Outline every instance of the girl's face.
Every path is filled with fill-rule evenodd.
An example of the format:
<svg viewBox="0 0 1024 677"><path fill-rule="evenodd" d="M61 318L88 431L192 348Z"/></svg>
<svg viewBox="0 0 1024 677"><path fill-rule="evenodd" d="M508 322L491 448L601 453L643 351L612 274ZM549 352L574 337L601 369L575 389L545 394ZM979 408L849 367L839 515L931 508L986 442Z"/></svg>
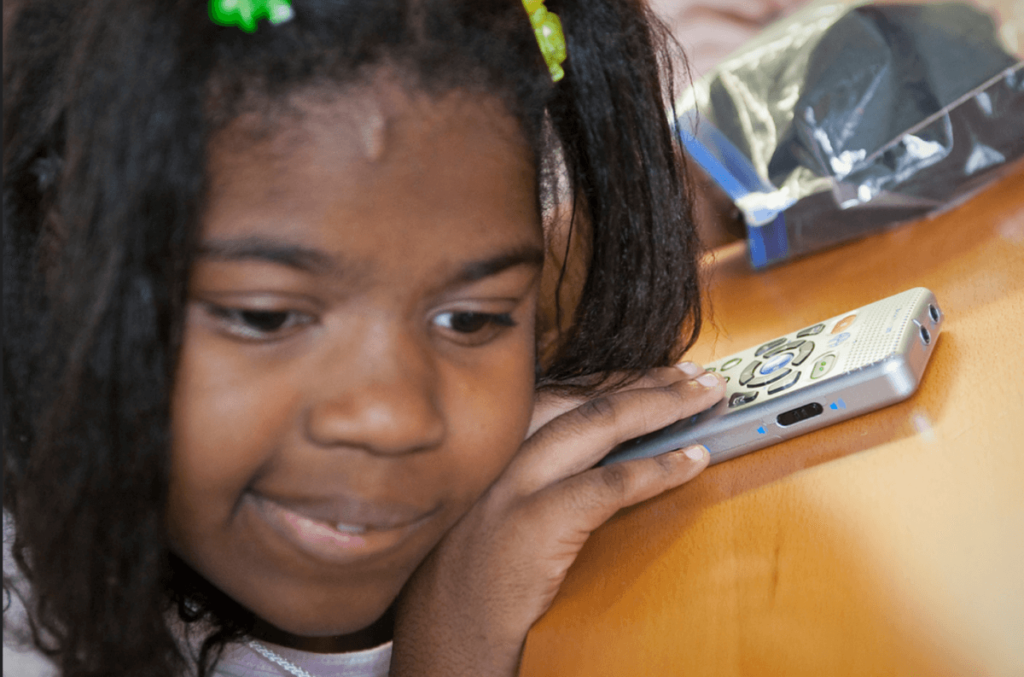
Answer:
<svg viewBox="0 0 1024 677"><path fill-rule="evenodd" d="M203 576L269 624L294 635L336 637L366 627L379 617L438 540L493 482L521 444L531 416L534 380L534 322L542 246L531 156L514 121L495 101L462 93L431 99L380 86L375 91L341 97L310 93L294 99L295 113L281 117L268 135L255 117L236 120L212 142L209 201L190 285L190 301L173 405L173 456L167 520L173 549Z"/></svg>

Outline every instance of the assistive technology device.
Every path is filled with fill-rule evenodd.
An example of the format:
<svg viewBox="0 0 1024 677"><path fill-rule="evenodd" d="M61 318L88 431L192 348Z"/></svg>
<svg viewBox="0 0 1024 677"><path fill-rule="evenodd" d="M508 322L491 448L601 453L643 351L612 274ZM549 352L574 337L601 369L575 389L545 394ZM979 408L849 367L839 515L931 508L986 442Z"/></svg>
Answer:
<svg viewBox="0 0 1024 677"><path fill-rule="evenodd" d="M847 312L705 365L708 371L717 371L726 381L726 397L710 409L649 434L621 444L602 461L601 465L659 454L701 443L709 449L711 465L904 400L915 392L935 346L944 318L934 294L926 288L914 288L849 312Z"/></svg>

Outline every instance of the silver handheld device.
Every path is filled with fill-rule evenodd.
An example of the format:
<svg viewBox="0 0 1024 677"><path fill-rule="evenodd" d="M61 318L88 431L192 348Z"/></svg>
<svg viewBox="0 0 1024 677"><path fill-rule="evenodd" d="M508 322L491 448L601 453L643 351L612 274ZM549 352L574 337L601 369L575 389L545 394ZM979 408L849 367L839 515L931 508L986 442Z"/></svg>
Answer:
<svg viewBox="0 0 1024 677"><path fill-rule="evenodd" d="M637 458L647 457L701 443L709 449L711 465L904 400L917 389L941 329L943 314L933 293L925 288L914 288L788 334L706 365L707 371L717 371L726 381L726 397L710 409L655 432L621 444L602 461L601 465Z"/></svg>

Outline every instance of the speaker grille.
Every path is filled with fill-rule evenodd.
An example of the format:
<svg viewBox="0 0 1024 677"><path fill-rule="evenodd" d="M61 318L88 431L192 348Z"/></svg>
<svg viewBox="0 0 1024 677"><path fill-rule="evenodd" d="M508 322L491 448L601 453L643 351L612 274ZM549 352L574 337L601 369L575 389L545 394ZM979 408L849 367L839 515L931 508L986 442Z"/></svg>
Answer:
<svg viewBox="0 0 1024 677"><path fill-rule="evenodd" d="M912 318L906 309L915 304L926 291L920 289L914 289L870 305L862 311L861 324L846 359L846 370L858 369L892 356L899 346L900 339ZM896 315L902 315L901 319L896 320Z"/></svg>

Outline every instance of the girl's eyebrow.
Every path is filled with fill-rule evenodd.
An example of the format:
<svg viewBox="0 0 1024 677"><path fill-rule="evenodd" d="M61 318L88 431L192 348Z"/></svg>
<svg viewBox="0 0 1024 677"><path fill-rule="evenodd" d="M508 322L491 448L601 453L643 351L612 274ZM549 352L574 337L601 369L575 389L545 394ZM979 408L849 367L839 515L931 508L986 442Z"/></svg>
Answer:
<svg viewBox="0 0 1024 677"><path fill-rule="evenodd" d="M497 274L507 269L521 265L528 265L532 267L539 267L543 265L544 257L543 251L538 247L529 244L483 260L471 262L463 266L454 278L453 283L460 284L474 282Z"/></svg>
<svg viewBox="0 0 1024 677"><path fill-rule="evenodd" d="M247 237L235 239L207 240L200 245L197 253L199 257L231 261L256 260L283 265L314 274L332 272L339 267L336 261L330 256L319 250L260 237Z"/></svg>
<svg viewBox="0 0 1024 677"><path fill-rule="evenodd" d="M314 274L338 273L345 267L336 258L320 250L260 237L211 240L202 243L198 250L198 257L232 261L256 260L283 265ZM463 284L477 281L497 274L507 269L521 265L539 267L543 265L544 255L541 248L533 245L524 245L491 257L465 264L453 277L450 284Z"/></svg>

